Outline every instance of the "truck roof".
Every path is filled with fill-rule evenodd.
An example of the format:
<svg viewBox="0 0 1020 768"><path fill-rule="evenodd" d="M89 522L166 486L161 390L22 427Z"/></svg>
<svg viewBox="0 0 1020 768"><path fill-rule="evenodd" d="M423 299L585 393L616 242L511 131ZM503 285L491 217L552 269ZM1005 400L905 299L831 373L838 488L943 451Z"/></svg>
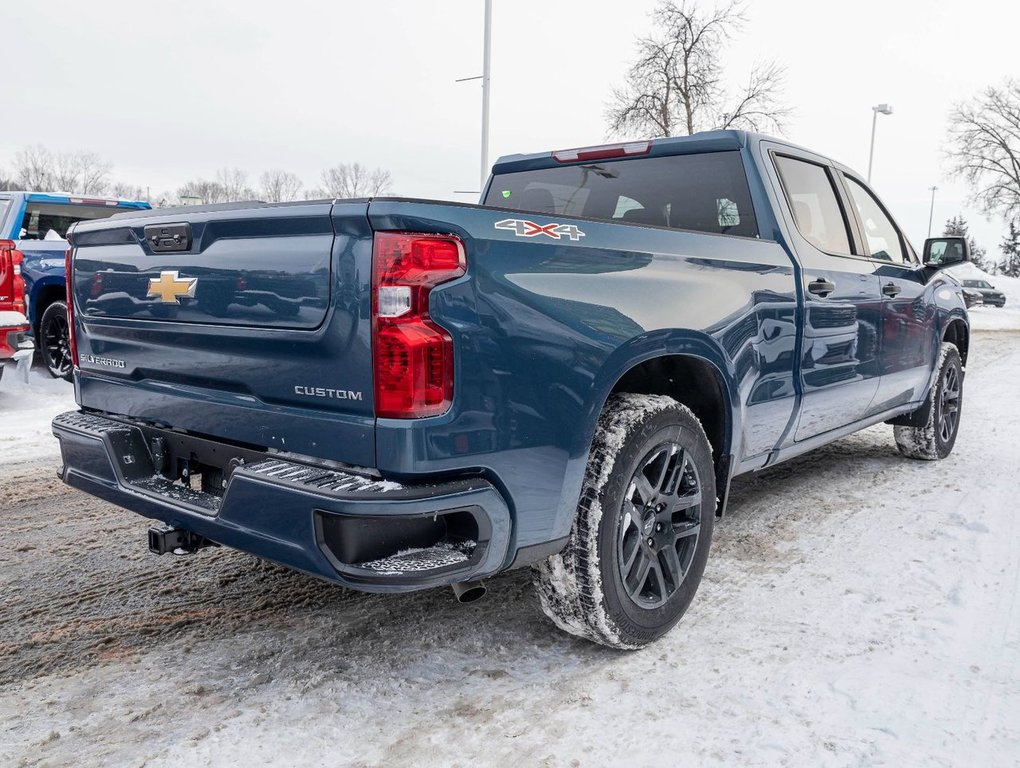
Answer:
<svg viewBox="0 0 1020 768"><path fill-rule="evenodd" d="M583 157L566 161L561 157L571 153L588 151L597 152L602 149L640 147L640 151L626 153L627 155L653 157L699 152L739 150L756 141L764 140L787 146L822 157L811 151L788 141L765 134L740 130L712 130L685 136L641 139L569 150L523 154L513 154L500 157L492 167L493 174L518 172L554 166L565 163L584 161ZM623 159L624 155L617 155L615 159Z"/></svg>
<svg viewBox="0 0 1020 768"><path fill-rule="evenodd" d="M7 190L0 193L2 197L17 196L24 196L27 202L41 202L57 204L80 204L107 205L119 207L145 209L150 207L149 202L93 195L85 195L62 192L35 192L23 190Z"/></svg>

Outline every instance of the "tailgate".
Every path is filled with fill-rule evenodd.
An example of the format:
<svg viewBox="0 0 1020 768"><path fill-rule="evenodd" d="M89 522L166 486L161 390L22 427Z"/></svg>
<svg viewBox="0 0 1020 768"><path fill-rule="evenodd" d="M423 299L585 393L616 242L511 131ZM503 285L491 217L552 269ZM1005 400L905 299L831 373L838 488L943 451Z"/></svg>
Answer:
<svg viewBox="0 0 1020 768"><path fill-rule="evenodd" d="M374 462L370 302L371 236L364 203L317 202L272 205L248 203L157 211L80 224L73 230L74 256L73 286L80 369L78 397L80 405L231 441L371 466Z"/></svg>

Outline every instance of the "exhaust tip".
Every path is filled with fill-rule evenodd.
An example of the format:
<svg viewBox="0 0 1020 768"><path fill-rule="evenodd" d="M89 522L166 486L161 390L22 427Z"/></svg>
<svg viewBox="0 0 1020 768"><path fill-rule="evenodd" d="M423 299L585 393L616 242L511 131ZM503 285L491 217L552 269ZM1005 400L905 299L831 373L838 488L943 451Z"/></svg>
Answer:
<svg viewBox="0 0 1020 768"><path fill-rule="evenodd" d="M471 603L479 600L485 595L487 590L484 584L480 581L457 583L451 585L456 598L461 604Z"/></svg>

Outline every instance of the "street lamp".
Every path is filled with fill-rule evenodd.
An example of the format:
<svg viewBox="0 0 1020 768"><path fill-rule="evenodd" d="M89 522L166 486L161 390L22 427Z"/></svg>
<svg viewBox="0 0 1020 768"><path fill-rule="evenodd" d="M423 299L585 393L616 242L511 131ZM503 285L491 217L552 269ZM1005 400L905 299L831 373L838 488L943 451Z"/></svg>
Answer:
<svg viewBox="0 0 1020 768"><path fill-rule="evenodd" d="M872 107L873 113L873 121L871 137L871 142L869 154L869 162L867 180L870 185L873 160L876 125L878 114L891 115L893 111L891 105L885 103Z"/></svg>
<svg viewBox="0 0 1020 768"><path fill-rule="evenodd" d="M454 82L464 82L476 80L482 80L482 110L481 133L481 189L483 189L488 178L490 169L488 164L489 142L490 81L491 63L491 36L492 0L485 0L484 11L483 54L483 75L458 79Z"/></svg>
<svg viewBox="0 0 1020 768"><path fill-rule="evenodd" d="M931 197L931 202L929 219L928 232L928 236L930 239L931 234L933 219L933 214L935 197L935 193L938 187L933 185L933 186L929 188L932 194Z"/></svg>

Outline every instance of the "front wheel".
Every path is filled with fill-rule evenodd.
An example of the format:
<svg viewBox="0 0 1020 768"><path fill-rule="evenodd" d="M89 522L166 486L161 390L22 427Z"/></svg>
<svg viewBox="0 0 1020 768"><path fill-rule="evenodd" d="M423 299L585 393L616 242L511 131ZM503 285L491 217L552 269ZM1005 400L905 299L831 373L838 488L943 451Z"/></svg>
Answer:
<svg viewBox="0 0 1020 768"><path fill-rule="evenodd" d="M69 329L66 304L62 301L55 301L46 308L40 321L38 344L43 361L52 377L71 380L73 367L71 358Z"/></svg>
<svg viewBox="0 0 1020 768"><path fill-rule="evenodd" d="M940 352L938 371L934 385L924 404L911 418L914 424L894 427L895 440L900 453L910 458L925 460L937 460L946 458L952 451L958 434L962 410L964 373L958 349L953 343L943 343Z"/></svg>
<svg viewBox="0 0 1020 768"><path fill-rule="evenodd" d="M716 494L712 449L699 420L689 409L667 396L622 394L611 397L600 417L569 542L565 550L537 567L536 585L544 612L563 630L607 646L624 649L640 648L664 634L678 622L696 594L708 557L715 510Z"/></svg>

